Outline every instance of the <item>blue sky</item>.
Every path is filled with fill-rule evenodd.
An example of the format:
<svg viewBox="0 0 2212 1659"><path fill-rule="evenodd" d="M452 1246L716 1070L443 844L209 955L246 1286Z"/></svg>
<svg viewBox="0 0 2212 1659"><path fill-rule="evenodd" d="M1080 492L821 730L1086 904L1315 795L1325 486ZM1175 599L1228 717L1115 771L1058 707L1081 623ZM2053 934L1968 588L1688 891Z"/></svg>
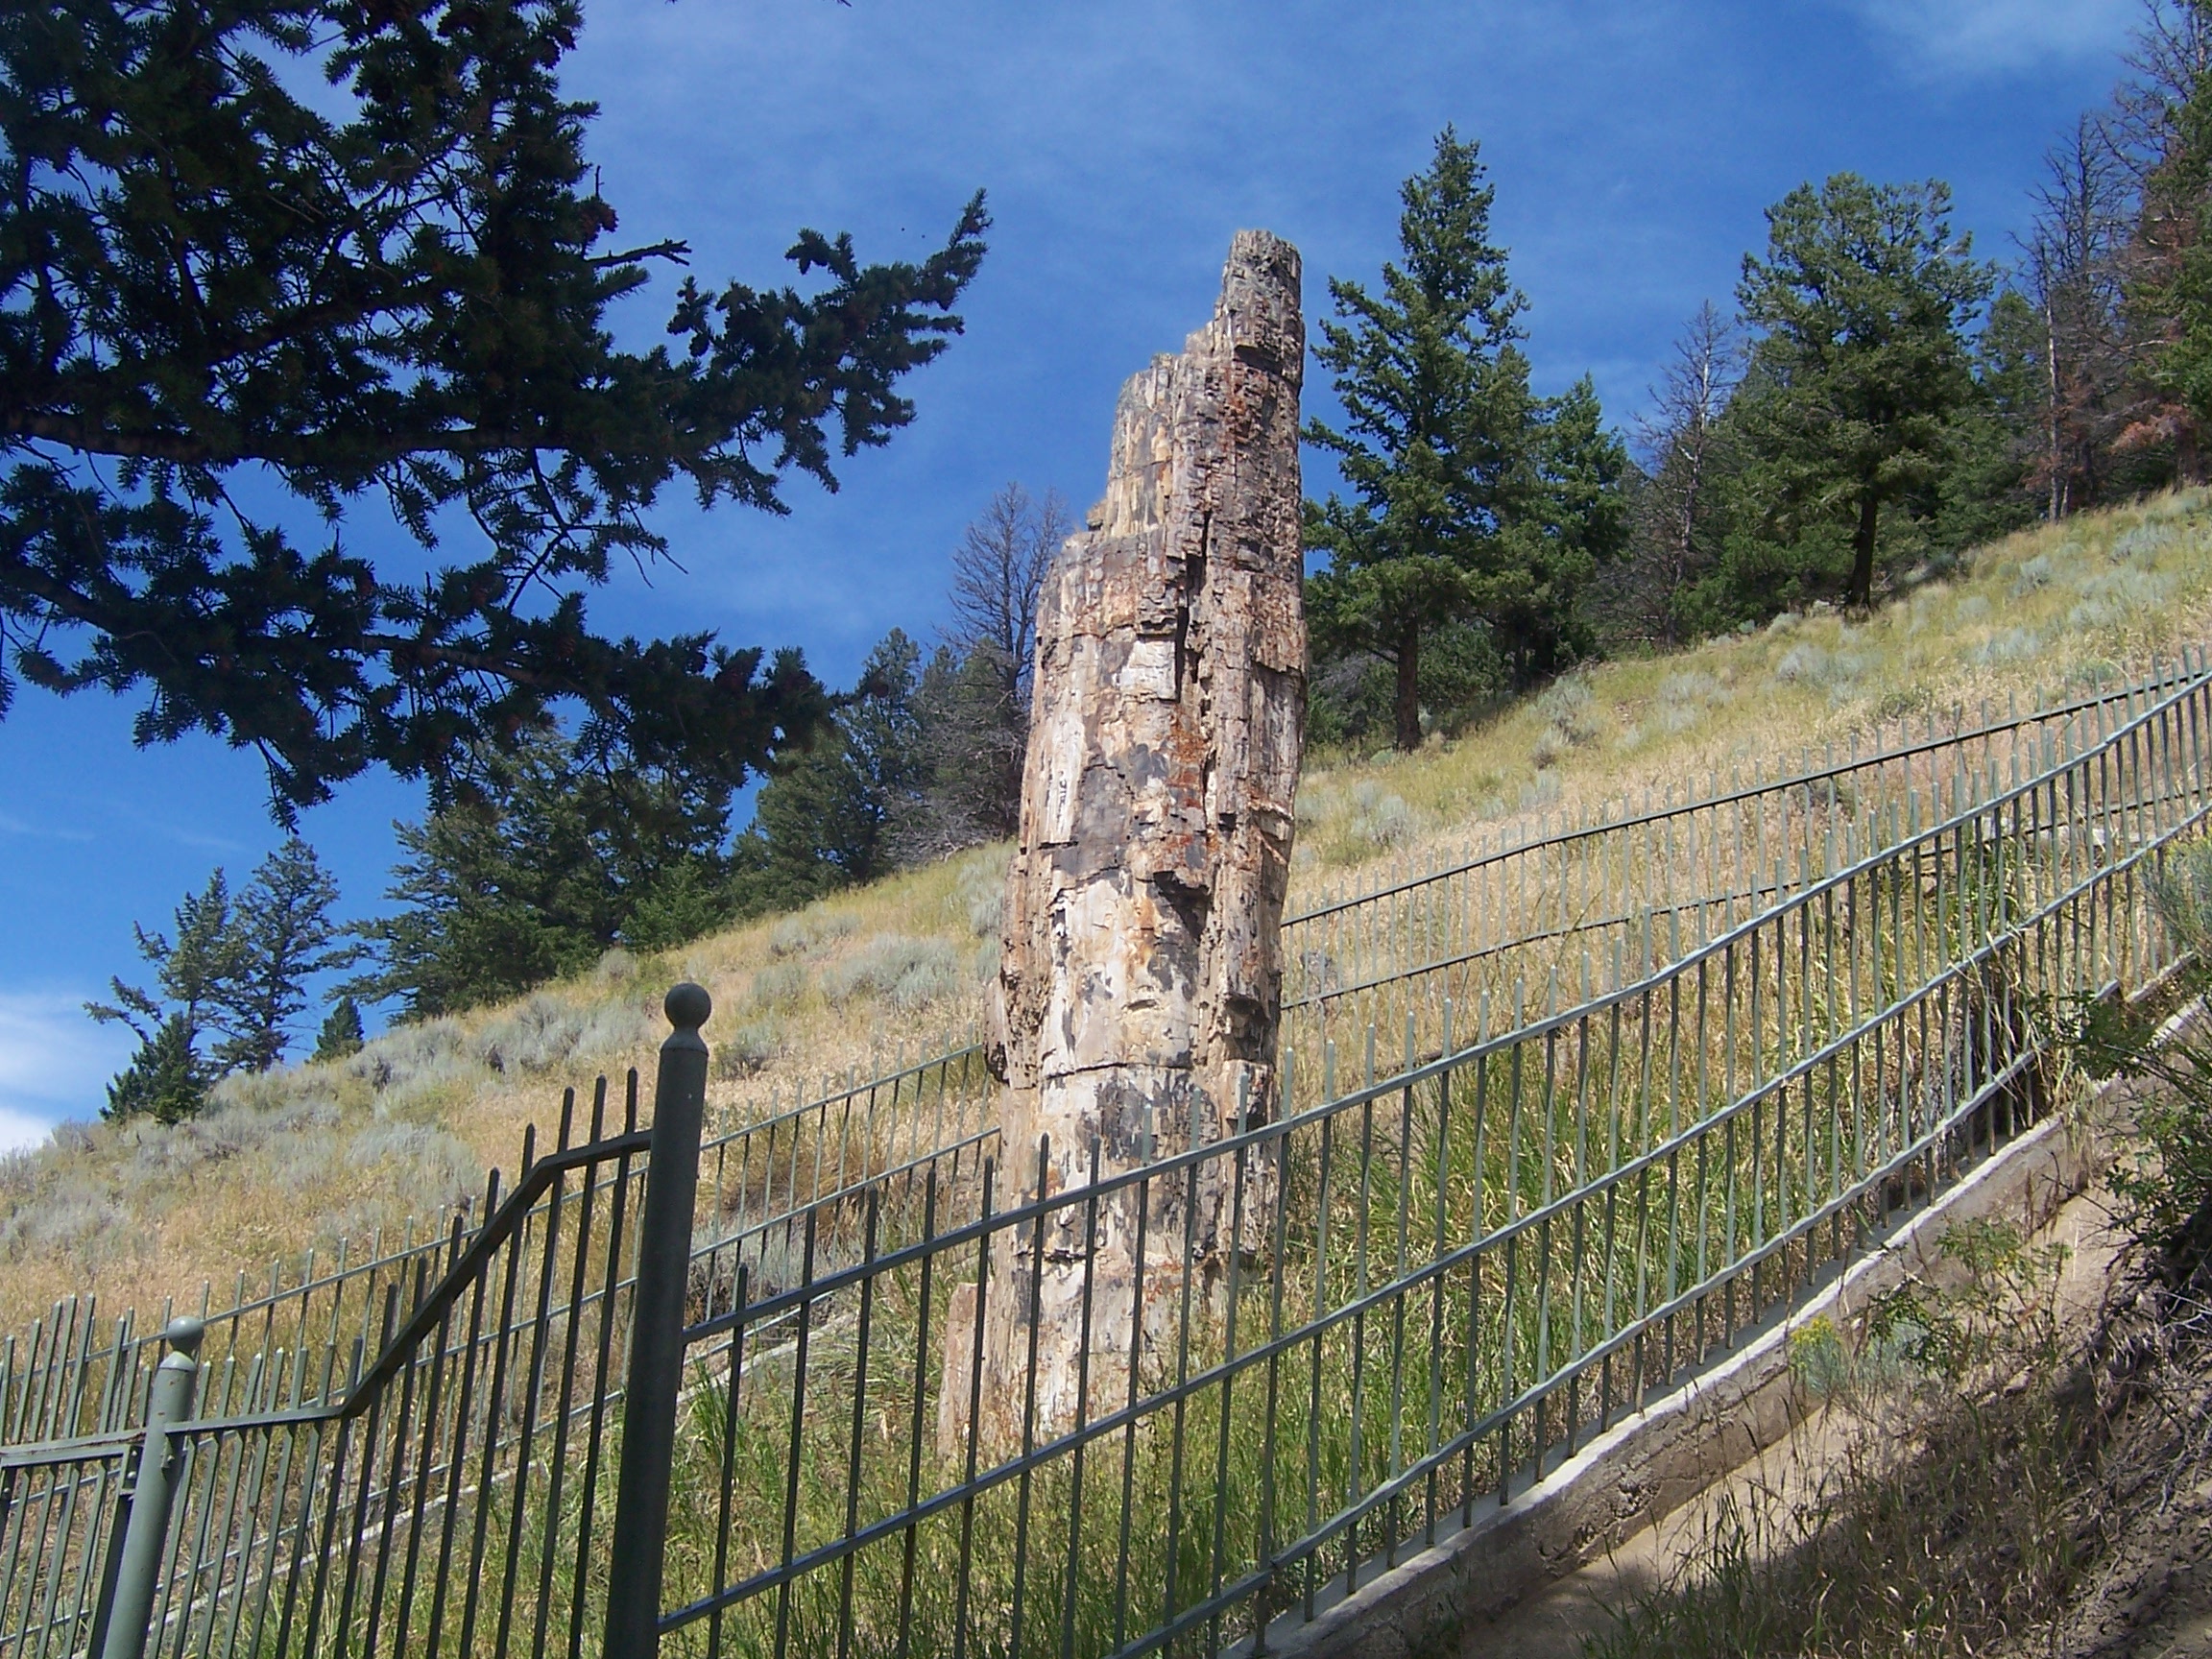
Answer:
<svg viewBox="0 0 2212 1659"><path fill-rule="evenodd" d="M850 462L836 496L796 484L788 518L672 505L662 519L683 567L627 574L593 601L602 623L645 632L712 628L733 644L801 644L819 674L842 684L889 626L925 636L940 622L950 549L991 490L1011 478L1088 503L1101 487L1111 404L1120 380L1206 318L1232 230L1263 226L1302 247L1311 316L1332 274L1367 278L1392 251L1399 186L1447 121L1480 141L1498 192L1494 228L1530 301L1529 348L1544 390L1591 373L1613 421L1634 418L1680 324L1707 297L1726 302L1743 252L1764 242L1762 210L1797 183L1847 168L1882 180L1945 178L1983 253L2008 258L2045 147L2114 82L2138 0L1462 0L1458 4L992 0L587 0L587 35L566 69L570 88L603 106L590 147L627 239L688 238L702 278L776 282L794 228L852 229L865 257L919 255L942 238L971 190L987 187L998 228L953 350L909 384L921 417L888 447ZM130 1042L77 1011L112 972L132 970L132 922L156 924L219 862L239 879L275 841L257 764L204 737L146 753L129 745L130 704L24 691L0 741L0 1146L94 1112ZM391 820L420 813L420 790L377 776L302 821L356 913L376 904L392 855ZM628 302L619 325L648 342L664 317L666 285Z"/></svg>

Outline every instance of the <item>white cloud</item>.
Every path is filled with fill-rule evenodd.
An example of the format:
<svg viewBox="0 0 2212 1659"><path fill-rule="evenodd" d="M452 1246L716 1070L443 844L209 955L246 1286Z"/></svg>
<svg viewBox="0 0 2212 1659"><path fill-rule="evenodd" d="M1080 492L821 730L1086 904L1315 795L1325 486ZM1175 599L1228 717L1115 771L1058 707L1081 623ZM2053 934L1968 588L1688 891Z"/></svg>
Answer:
<svg viewBox="0 0 2212 1659"><path fill-rule="evenodd" d="M7 813L0 813L0 833L75 842L89 842L94 838L90 830L60 829L36 824Z"/></svg>
<svg viewBox="0 0 2212 1659"><path fill-rule="evenodd" d="M0 992L0 1152L37 1142L63 1118L90 1118L103 1101L105 1081L126 1059L133 1040L123 1028L96 1026L84 1013L81 997L60 992Z"/></svg>
<svg viewBox="0 0 2212 1659"><path fill-rule="evenodd" d="M1909 67L1927 74L1989 74L2015 71L2050 61L2114 56L2140 12L2139 0L1848 0L1851 9L1906 54Z"/></svg>

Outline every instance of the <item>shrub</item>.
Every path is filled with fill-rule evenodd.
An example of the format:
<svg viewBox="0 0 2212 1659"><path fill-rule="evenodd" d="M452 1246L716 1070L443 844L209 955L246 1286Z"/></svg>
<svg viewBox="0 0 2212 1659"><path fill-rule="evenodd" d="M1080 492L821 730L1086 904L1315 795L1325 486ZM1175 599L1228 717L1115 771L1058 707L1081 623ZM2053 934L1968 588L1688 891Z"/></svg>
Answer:
<svg viewBox="0 0 2212 1659"><path fill-rule="evenodd" d="M801 999L809 981L809 972L805 963L793 959L772 963L755 972L750 982L749 999L753 1005L762 1008L787 1006Z"/></svg>
<svg viewBox="0 0 2212 1659"><path fill-rule="evenodd" d="M465 1061L466 1035L458 1022L448 1016L400 1025L369 1043L344 1065L347 1073L366 1081L374 1092L412 1091L434 1071L441 1082L455 1073L455 1061Z"/></svg>
<svg viewBox="0 0 2212 1659"><path fill-rule="evenodd" d="M735 1080L751 1076L760 1071L783 1051L781 1023L771 1016L745 1022L713 1042L714 1075L725 1080Z"/></svg>
<svg viewBox="0 0 2212 1659"><path fill-rule="evenodd" d="M962 977L956 950L943 941L918 939L883 932L866 941L842 961L826 970L821 979L826 997L839 1005L865 995L880 998L905 1012L950 996L961 988Z"/></svg>
<svg viewBox="0 0 2212 1659"><path fill-rule="evenodd" d="M1586 681L1572 673L1556 680L1536 700L1535 710L1545 723L1535 742L1532 757L1539 771L1552 767L1572 750L1595 742L1599 734L1595 696Z"/></svg>
<svg viewBox="0 0 2212 1659"><path fill-rule="evenodd" d="M2011 590L2014 597L2022 597L2050 584L2058 574L2058 565L2049 552L2033 556L2021 564L2014 576Z"/></svg>
<svg viewBox="0 0 2212 1659"><path fill-rule="evenodd" d="M1357 849L1356 855L1366 855L1385 852L1410 843L1417 836L1419 827L1413 810L1400 795L1384 791L1380 784L1364 780L1352 789L1352 809L1343 830L1347 840Z"/></svg>
<svg viewBox="0 0 2212 1659"><path fill-rule="evenodd" d="M2135 1105L2136 1142L2110 1179L2120 1201L2118 1220L2130 1235L2153 1249L2162 1280L2176 1289L2212 1273L2212 1037L2200 1026L2174 1034L2163 1045L2153 1043L2155 1008L2140 1010L2119 1001L2090 1000L2080 1005L2071 1034L2077 1055L2091 1075L2118 1075L2145 1085ZM2176 943L2190 953L2183 988L2200 991L2212 977L2212 839L2200 839L2173 854L2153 871L2148 883L2152 903Z"/></svg>
<svg viewBox="0 0 2212 1659"><path fill-rule="evenodd" d="M1724 707L1733 701L1734 691L1713 674L1698 669L1671 673L1662 682L1657 694L1656 721L1668 734L1677 734L1696 727L1709 708Z"/></svg>
<svg viewBox="0 0 2212 1659"><path fill-rule="evenodd" d="M1994 665L2031 660L2039 654L2043 643L2039 635L2032 629L2013 627L2002 630L1984 642L1974 654L1974 659L1983 663Z"/></svg>
<svg viewBox="0 0 2212 1659"><path fill-rule="evenodd" d="M1774 681L1787 685L1797 685L1827 691L1833 700L1847 695L1871 664L1865 656L1843 648L1832 651L1808 641L1802 641L1787 649L1773 670Z"/></svg>
<svg viewBox="0 0 2212 1659"><path fill-rule="evenodd" d="M2159 555L2184 539L2186 533L2181 526L2169 522L2148 521L2115 536L2109 547L2109 557L2116 563L2139 562L2147 565L2155 563Z"/></svg>
<svg viewBox="0 0 2212 1659"><path fill-rule="evenodd" d="M978 938L998 935L1002 924L1008 859L996 852L986 852L966 858L958 871L951 904Z"/></svg>
<svg viewBox="0 0 2212 1659"><path fill-rule="evenodd" d="M478 1051L485 1065L500 1072L542 1072L576 1058L631 1047L643 1036L642 1023L635 1012L624 1004L602 1004L582 1010L554 996L539 992L506 1015L487 1025L478 1040Z"/></svg>
<svg viewBox="0 0 2212 1659"><path fill-rule="evenodd" d="M2093 574L2080 583L2079 599L2067 615L2067 628L2078 631L2095 631L2125 623L2137 614L2163 605L2176 587L2172 576L2129 565Z"/></svg>
<svg viewBox="0 0 2212 1659"><path fill-rule="evenodd" d="M781 958L810 952L822 946L849 936L857 930L857 921L849 914L826 914L812 909L788 917L775 926L769 936L768 948L771 957Z"/></svg>

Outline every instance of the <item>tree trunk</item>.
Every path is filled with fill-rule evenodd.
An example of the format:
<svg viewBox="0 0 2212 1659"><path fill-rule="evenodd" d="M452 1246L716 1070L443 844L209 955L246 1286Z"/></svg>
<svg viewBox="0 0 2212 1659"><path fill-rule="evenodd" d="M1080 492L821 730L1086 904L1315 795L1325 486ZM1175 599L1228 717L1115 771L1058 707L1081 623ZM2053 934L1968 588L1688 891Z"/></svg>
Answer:
<svg viewBox="0 0 2212 1659"><path fill-rule="evenodd" d="M1278 1108L1279 935L1291 854L1307 687L1298 423L1304 348L1298 252L1264 231L1237 232L1214 321L1122 388L1106 493L1089 529L1070 539L1045 580L1039 610L1034 714L992 1013L1006 1205L1070 1192L1270 1120ZM1152 1186L1123 1185L993 1237L988 1278L957 1297L947 1319L938 1445L951 1454L974 1431L993 1457L1127 1403L1132 1361L1151 1387L1177 1318L1218 1315L1236 1261L1255 1262L1271 1237L1273 1153L1220 1153ZM985 1387L970 1391L979 1350Z"/></svg>
<svg viewBox="0 0 2212 1659"><path fill-rule="evenodd" d="M1423 734L1420 728L1418 684L1420 635L1418 622L1409 621L1404 626L1395 654L1396 676L1394 705L1395 746L1401 751L1411 752L1420 749Z"/></svg>
<svg viewBox="0 0 2212 1659"><path fill-rule="evenodd" d="M1854 540L1854 562L1847 598L1849 606L1862 610L1870 609L1879 508L1878 499L1870 490L1862 499L1858 525Z"/></svg>
<svg viewBox="0 0 2212 1659"><path fill-rule="evenodd" d="M2062 454L2060 383L2056 361L2057 348L2054 311L2047 298L2043 308L2046 325L2046 363L2049 391L2048 452L2050 469L2048 520L2055 522L2064 516L2065 494L2062 473Z"/></svg>

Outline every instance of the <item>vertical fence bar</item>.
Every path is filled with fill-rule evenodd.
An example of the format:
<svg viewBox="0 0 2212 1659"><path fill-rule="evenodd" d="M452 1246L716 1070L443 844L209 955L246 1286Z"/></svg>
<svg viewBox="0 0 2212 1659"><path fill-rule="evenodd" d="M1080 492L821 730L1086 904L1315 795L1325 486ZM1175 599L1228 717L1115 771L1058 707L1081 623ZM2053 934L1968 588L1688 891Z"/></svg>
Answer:
<svg viewBox="0 0 2212 1659"><path fill-rule="evenodd" d="M638 1241L631 1354L618 1476L604 1649L610 1659L650 1659L657 1653L668 1503L684 1348L684 1325L709 1048L698 1032L712 1012L709 996L703 987L684 982L667 993L663 1010L675 1029L661 1046L652 1144Z"/></svg>

